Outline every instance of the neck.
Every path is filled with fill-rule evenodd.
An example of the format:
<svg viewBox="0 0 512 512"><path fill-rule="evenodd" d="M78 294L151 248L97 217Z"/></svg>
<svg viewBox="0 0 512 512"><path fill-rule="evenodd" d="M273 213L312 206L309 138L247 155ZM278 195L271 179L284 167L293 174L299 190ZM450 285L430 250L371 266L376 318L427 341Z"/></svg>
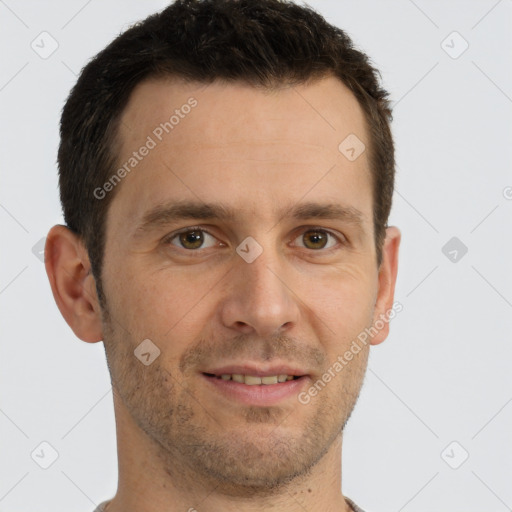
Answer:
<svg viewBox="0 0 512 512"><path fill-rule="evenodd" d="M166 450L147 436L135 423L122 404L116 403L116 419L119 473L118 488L116 495L108 504L106 512L181 512L185 510L191 512L214 512L221 510L228 512L254 512L258 511L301 512L348 512L352 509L346 502L341 491L341 457L342 437L341 433L331 445L326 453L308 473L276 489L258 492L252 489L246 493L240 489L236 492L227 492L223 484L215 481L206 481L203 476L180 464L179 459L174 459L173 466L168 467L162 454Z"/></svg>

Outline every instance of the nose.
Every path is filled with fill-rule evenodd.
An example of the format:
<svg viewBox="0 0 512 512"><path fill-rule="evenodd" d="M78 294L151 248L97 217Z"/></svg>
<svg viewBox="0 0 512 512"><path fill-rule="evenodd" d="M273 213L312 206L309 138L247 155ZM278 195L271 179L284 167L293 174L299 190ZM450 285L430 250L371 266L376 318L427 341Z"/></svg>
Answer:
<svg viewBox="0 0 512 512"><path fill-rule="evenodd" d="M286 332L296 325L299 314L298 300L293 290L289 271L278 255L271 254L269 250L265 250L253 263L248 263L237 256L234 263L235 267L229 274L230 280L220 308L221 320L224 326L243 334L253 334L262 337L268 337Z"/></svg>

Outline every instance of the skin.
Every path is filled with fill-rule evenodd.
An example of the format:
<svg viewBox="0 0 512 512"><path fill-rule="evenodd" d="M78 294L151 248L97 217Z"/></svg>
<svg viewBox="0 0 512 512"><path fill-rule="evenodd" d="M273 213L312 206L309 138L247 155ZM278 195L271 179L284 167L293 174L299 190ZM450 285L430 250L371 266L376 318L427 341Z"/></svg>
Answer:
<svg viewBox="0 0 512 512"><path fill-rule="evenodd" d="M118 185L108 213L102 282L107 304L100 307L86 249L78 238L63 226L54 226L47 237L46 266L56 303L77 337L89 343L104 341L113 386L119 457L119 486L107 512L233 511L349 511L341 490L342 431L358 397L366 369L369 343L305 406L295 396L270 407L241 404L228 399L207 383L201 372L208 368L250 361L262 368L275 363L287 363L307 370L305 389L318 380L361 332L392 308L401 232L395 227L388 227L381 266L377 266L373 232L371 178L366 151L352 163L337 148L351 132L370 146L362 110L352 93L332 76L312 83L265 92L243 84L215 82L207 87L175 80L152 79L137 86L124 112L120 132L119 164L124 163L169 116L192 96L199 102ZM234 219L181 219L138 231L145 213L154 206L180 200L225 204L235 211ZM307 202L342 205L360 211L361 226L344 219L298 219L278 215L277 209ZM150 339L160 350L160 356L146 367L133 354L143 339ZM208 232L197 250L173 235L180 229L200 227ZM264 251L250 264L234 250L250 235ZM370 343L376 346L388 336L387 322ZM319 228L336 235L317 239Z"/></svg>

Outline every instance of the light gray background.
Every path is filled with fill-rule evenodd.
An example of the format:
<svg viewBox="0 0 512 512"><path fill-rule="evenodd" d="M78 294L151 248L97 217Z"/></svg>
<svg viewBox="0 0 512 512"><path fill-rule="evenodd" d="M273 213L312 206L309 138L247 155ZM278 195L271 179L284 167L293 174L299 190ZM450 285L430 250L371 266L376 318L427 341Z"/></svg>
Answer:
<svg viewBox="0 0 512 512"><path fill-rule="evenodd" d="M511 0L435 1L416 0L368 1L311 0L309 4L343 29L372 57L395 101L393 128L397 147L397 181L391 223L399 226L403 234L396 297L405 308L392 323L390 338L372 351L365 387L345 434L343 461L343 491L370 512L512 511L512 385L511 381L512 331L512 175L511 170L512 136L512 4ZM58 143L58 122L62 105L83 64L128 25L165 6L165 1L30 1L0 0L0 38L1 168L0 215L2 238L0 285L2 353L0 360L0 512L92 511L96 504L114 495L117 483L117 464L112 396L102 343L90 345L76 339L54 304L42 262L31 251L60 218L55 160ZM441 248L455 235L468 249L467 255L460 252L445 255ZM52 43L43 30L59 43L56 51L44 60L33 48L48 52ZM50 462L51 450L40 443L47 442L59 453L56 461L46 470L36 463ZM453 59L464 47L464 39L470 45L465 52Z"/></svg>

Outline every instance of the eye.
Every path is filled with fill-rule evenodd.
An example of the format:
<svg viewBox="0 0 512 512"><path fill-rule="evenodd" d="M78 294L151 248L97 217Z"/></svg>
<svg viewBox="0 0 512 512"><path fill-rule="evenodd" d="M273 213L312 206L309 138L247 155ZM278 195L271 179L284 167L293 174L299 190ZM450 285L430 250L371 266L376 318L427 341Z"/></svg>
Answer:
<svg viewBox="0 0 512 512"><path fill-rule="evenodd" d="M211 235L203 229L195 228L188 228L188 229L173 235L165 240L165 243L169 243L184 249L190 250L194 250L202 248L213 247L215 244L205 247L204 245L205 241L216 241L216 238Z"/></svg>
<svg viewBox="0 0 512 512"><path fill-rule="evenodd" d="M315 228L313 229L309 229L298 236L295 240L299 240L303 241L302 247L309 249L316 250L325 249L329 249L336 245L337 242L341 243L340 239L335 235L329 231L322 229ZM331 240L328 240L330 236Z"/></svg>
<svg viewBox="0 0 512 512"><path fill-rule="evenodd" d="M194 251L214 247L217 240L215 237L203 229L196 227L192 227L171 235L164 240L164 243L176 246L189 251ZM316 228L312 228L303 232L292 241L296 242L299 241L298 246L308 249L315 250L329 249L333 247L338 243L343 243L338 236L324 229Z"/></svg>

